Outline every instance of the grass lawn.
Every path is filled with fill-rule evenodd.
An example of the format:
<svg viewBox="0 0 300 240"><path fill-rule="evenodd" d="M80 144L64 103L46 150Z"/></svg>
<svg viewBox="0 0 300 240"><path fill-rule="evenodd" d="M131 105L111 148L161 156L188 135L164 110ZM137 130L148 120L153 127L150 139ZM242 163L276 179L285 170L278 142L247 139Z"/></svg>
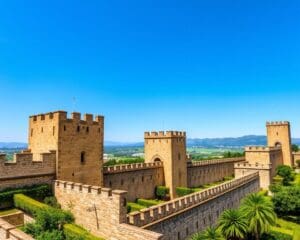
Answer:
<svg viewBox="0 0 300 240"><path fill-rule="evenodd" d="M221 181L213 182L214 183L205 184L201 186L194 188L190 188L192 189L196 192L201 191L208 188L218 185L230 180L234 179L234 177L230 176L226 177L225 178L225 179Z"/></svg>
<svg viewBox="0 0 300 240"><path fill-rule="evenodd" d="M129 202L127 203L128 213L136 211L140 211L142 209L147 208L151 206L157 205L163 203L164 203L164 201L155 199L148 200L142 199L138 199L137 202Z"/></svg>
<svg viewBox="0 0 300 240"><path fill-rule="evenodd" d="M0 216L2 216L10 214L15 213L19 211L18 209L10 209L6 210L0 211Z"/></svg>
<svg viewBox="0 0 300 240"><path fill-rule="evenodd" d="M277 220L277 225L276 227L272 227L272 230L275 231L280 232L293 236L293 240L300 240L300 225L293 222L287 221L283 219L279 218Z"/></svg>

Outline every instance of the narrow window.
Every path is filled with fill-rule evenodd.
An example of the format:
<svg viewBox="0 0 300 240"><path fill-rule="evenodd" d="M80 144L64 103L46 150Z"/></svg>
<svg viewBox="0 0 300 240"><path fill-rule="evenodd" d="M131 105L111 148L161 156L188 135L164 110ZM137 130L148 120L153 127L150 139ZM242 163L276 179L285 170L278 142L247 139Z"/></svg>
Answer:
<svg viewBox="0 0 300 240"><path fill-rule="evenodd" d="M53 126L53 137L55 134L55 126Z"/></svg>
<svg viewBox="0 0 300 240"><path fill-rule="evenodd" d="M66 126L64 124L64 131L66 131Z"/></svg>
<svg viewBox="0 0 300 240"><path fill-rule="evenodd" d="M98 130L99 134L101 131L101 129L99 127Z"/></svg>
<svg viewBox="0 0 300 240"><path fill-rule="evenodd" d="M180 232L178 232L177 237L178 240L180 240Z"/></svg>
<svg viewBox="0 0 300 240"><path fill-rule="evenodd" d="M43 134L43 128L42 126L41 131Z"/></svg>
<svg viewBox="0 0 300 240"><path fill-rule="evenodd" d="M144 176L142 176L142 182L144 182Z"/></svg>
<svg viewBox="0 0 300 240"><path fill-rule="evenodd" d="M80 157L81 164L84 164L85 162L85 152L83 152L85 151L81 152L81 159Z"/></svg>
<svg viewBox="0 0 300 240"><path fill-rule="evenodd" d="M111 188L112 186L112 182L110 180L109 185Z"/></svg>
<svg viewBox="0 0 300 240"><path fill-rule="evenodd" d="M80 126L77 126L77 132L80 132Z"/></svg>
<svg viewBox="0 0 300 240"><path fill-rule="evenodd" d="M89 127L87 127L86 130L87 134L89 131Z"/></svg>

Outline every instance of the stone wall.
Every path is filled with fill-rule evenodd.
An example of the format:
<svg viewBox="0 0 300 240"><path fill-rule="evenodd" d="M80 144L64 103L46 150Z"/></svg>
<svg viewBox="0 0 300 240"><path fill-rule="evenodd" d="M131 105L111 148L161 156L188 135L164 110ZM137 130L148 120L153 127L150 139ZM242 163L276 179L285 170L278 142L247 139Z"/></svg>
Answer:
<svg viewBox="0 0 300 240"><path fill-rule="evenodd" d="M18 212L8 214L6 215L1 216L2 219L10 224L14 226L20 226L24 225L24 213L21 211L16 211Z"/></svg>
<svg viewBox="0 0 300 240"><path fill-rule="evenodd" d="M234 173L234 163L238 162L242 162L245 161L245 157L240 157L242 158L230 158L224 159L208 160L196 162L188 163L187 175L188 177L188 187L198 187L202 185L218 181L223 180L224 177L228 176L232 176Z"/></svg>
<svg viewBox="0 0 300 240"><path fill-rule="evenodd" d="M76 223L91 231L95 235L108 239L129 240L134 240L138 239L143 240L156 240L161 239L161 234L155 233L132 226L126 224L127 219L126 214L126 192L121 190L112 190L108 188L103 188L96 186L84 185L71 182L55 181L54 187L55 195L62 206L63 209L68 209L75 215Z"/></svg>
<svg viewBox="0 0 300 240"><path fill-rule="evenodd" d="M103 167L104 179L104 186L109 188L116 189L124 190L128 192L127 197L127 201L134 201L138 198L142 198L151 199L155 198L155 190L156 186L164 185L164 175L163 166L162 162L155 162L153 163L141 163L124 165L120 165L108 167Z"/></svg>
<svg viewBox="0 0 300 240"><path fill-rule="evenodd" d="M4 154L0 155L0 190L8 188L13 188L31 185L36 184L46 183L50 183L55 178L56 164L56 156L55 152L44 153L40 154L39 160L37 162L34 158L32 153L24 151L25 152L14 154L14 161L7 161Z"/></svg>
<svg viewBox="0 0 300 240"><path fill-rule="evenodd" d="M7 239L12 240L33 240L35 239L26 234L11 224L4 220L5 219L0 218L0 239L3 240Z"/></svg>

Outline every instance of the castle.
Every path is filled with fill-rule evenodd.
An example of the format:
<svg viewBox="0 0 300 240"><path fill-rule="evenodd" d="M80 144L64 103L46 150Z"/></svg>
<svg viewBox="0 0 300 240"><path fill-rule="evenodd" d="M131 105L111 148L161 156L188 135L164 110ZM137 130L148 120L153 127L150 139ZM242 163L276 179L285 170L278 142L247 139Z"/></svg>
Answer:
<svg viewBox="0 0 300 240"><path fill-rule="evenodd" d="M177 131L157 132L145 132L145 163L122 165L103 167L104 117L87 114L81 119L81 113L72 113L70 119L65 111L59 111L31 116L29 120L29 128L28 149L14 155L14 161L6 161L4 154L0 155L0 190L42 183L53 184L55 196L64 209L69 209L75 216L76 222L97 235L110 239L130 240L137 239L153 240L162 239L185 239L195 233L215 223L218 217L224 209L237 206L244 196L261 188L268 188L275 174L276 167L281 164L292 166L299 155L292 153L290 127L289 122L275 122L267 123L268 147L245 147L245 158L220 159L192 162L186 155L186 133ZM140 211L127 214L126 205L128 201L134 201L138 198L154 199L156 186L165 186L169 188L171 200L166 202ZM235 179L205 190L182 197L176 195L176 187L196 187L221 180L234 174Z"/></svg>

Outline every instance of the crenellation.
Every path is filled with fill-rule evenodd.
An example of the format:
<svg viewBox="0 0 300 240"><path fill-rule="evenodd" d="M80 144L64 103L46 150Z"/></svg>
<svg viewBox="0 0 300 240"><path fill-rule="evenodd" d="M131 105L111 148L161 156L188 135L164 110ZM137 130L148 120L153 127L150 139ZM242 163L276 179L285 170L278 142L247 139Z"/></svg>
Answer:
<svg viewBox="0 0 300 240"><path fill-rule="evenodd" d="M270 151L281 151L281 146L246 146L245 149L245 151L263 151L261 152L265 151L267 152Z"/></svg>
<svg viewBox="0 0 300 240"><path fill-rule="evenodd" d="M290 125L290 122L288 121L270 121L272 122L267 122L266 125L269 126L275 126L286 125Z"/></svg>
<svg viewBox="0 0 300 240"><path fill-rule="evenodd" d="M186 136L186 132L178 131L153 131L151 132L144 132L144 137L145 139L158 138L172 138L177 137L181 138Z"/></svg>
<svg viewBox="0 0 300 240"><path fill-rule="evenodd" d="M141 163L125 164L121 165L107 166L103 167L103 173L115 173L127 171L134 171L138 170L156 168L163 167L163 163L161 162L154 162L152 163Z"/></svg>

